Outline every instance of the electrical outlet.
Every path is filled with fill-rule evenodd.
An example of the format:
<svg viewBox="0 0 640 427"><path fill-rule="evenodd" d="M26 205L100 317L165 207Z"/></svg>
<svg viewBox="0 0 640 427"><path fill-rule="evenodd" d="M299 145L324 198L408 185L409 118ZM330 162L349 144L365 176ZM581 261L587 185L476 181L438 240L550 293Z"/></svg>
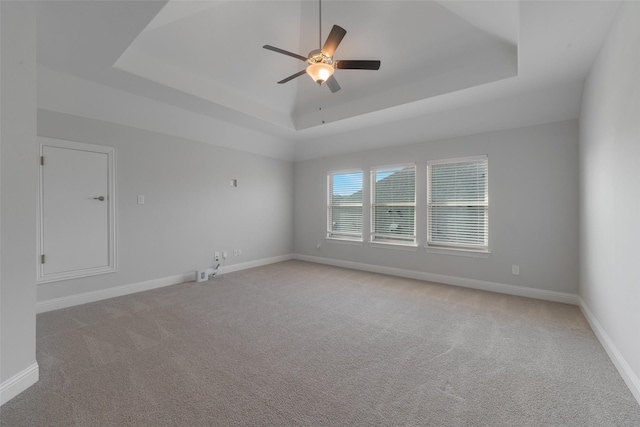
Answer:
<svg viewBox="0 0 640 427"><path fill-rule="evenodd" d="M239 256L242 255L242 249L238 249L238 254Z"/></svg>
<svg viewBox="0 0 640 427"><path fill-rule="evenodd" d="M239 250L235 249L233 251L233 256L238 256L238 251Z"/></svg>
<svg viewBox="0 0 640 427"><path fill-rule="evenodd" d="M220 258L220 252L216 251L214 254L214 258L215 262L218 262Z"/></svg>
<svg viewBox="0 0 640 427"><path fill-rule="evenodd" d="M228 257L228 253L227 251L223 251L222 254L222 258L225 259Z"/></svg>
<svg viewBox="0 0 640 427"><path fill-rule="evenodd" d="M210 268L205 268L207 269L196 271L196 282L203 282L209 280L214 272L214 269Z"/></svg>
<svg viewBox="0 0 640 427"><path fill-rule="evenodd" d="M515 275L520 275L520 270L519 265L512 265L512 274Z"/></svg>

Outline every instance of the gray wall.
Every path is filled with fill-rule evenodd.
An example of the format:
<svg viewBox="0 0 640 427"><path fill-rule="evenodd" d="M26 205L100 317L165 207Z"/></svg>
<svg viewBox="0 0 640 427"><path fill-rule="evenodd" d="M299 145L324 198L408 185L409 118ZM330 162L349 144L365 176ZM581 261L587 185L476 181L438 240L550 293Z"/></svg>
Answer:
<svg viewBox="0 0 640 427"><path fill-rule="evenodd" d="M181 274L212 265L215 250L229 250L229 256L224 265L247 262L289 254L292 250L293 180L293 163L285 161L105 122L40 109L38 113L38 135L48 137L116 147L118 234L118 273L38 285L37 297L40 301ZM232 257L233 248L243 249L242 256ZM137 195L145 195L145 204L137 205ZM229 187L230 178L238 180L238 188Z"/></svg>
<svg viewBox="0 0 640 427"><path fill-rule="evenodd" d="M635 387L631 387L640 402L640 272L638 265L640 250L638 243L640 236L640 24L640 2L623 2L617 20L586 81L580 120L581 236L581 262L580 295L605 333L633 372L627 372L630 377L635 377Z"/></svg>
<svg viewBox="0 0 640 427"><path fill-rule="evenodd" d="M399 146L325 158L295 162L294 251L299 254L493 282L563 292L578 293L578 121L561 122L432 142ZM368 167L417 161L418 223L417 227L419 250L410 251L351 244L337 243L324 239L326 232L326 176L328 171L362 168L368 181ZM489 159L489 241L491 253L490 258L476 258L426 252L423 247L426 242L426 160L470 156L487 154ZM512 263L520 266L521 276L511 275ZM365 237L368 233L368 207L365 207ZM365 185L365 203L369 200L368 186ZM321 248L316 250L316 243L322 243Z"/></svg>
<svg viewBox="0 0 640 427"><path fill-rule="evenodd" d="M36 267L35 234L37 179L38 175L36 133L36 64L35 13L32 2L15 2L1 1L0 5L1 25L1 121L0 125L1 219L0 297L1 351L0 380L3 382L26 369L35 363L35 323Z"/></svg>

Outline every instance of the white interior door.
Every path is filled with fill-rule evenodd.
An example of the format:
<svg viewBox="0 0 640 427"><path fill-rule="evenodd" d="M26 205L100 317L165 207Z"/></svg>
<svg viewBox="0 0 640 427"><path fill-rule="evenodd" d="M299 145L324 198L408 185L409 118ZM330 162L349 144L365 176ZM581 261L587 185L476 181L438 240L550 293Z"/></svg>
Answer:
<svg viewBox="0 0 640 427"><path fill-rule="evenodd" d="M115 219L113 177L113 148L94 145L48 139L41 146L42 163L41 167L40 222L40 281L60 280L115 271Z"/></svg>

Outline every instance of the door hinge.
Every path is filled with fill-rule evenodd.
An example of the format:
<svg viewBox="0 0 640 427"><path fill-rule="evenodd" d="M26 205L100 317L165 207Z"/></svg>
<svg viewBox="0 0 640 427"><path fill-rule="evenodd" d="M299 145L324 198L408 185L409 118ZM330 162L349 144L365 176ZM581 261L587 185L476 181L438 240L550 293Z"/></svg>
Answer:
<svg viewBox="0 0 640 427"><path fill-rule="evenodd" d="M45 163L45 161L44 156L41 156L40 159L40 165L44 165Z"/></svg>
<svg viewBox="0 0 640 427"><path fill-rule="evenodd" d="M45 256L43 253L41 256L41 264L44 264L45 262Z"/></svg>

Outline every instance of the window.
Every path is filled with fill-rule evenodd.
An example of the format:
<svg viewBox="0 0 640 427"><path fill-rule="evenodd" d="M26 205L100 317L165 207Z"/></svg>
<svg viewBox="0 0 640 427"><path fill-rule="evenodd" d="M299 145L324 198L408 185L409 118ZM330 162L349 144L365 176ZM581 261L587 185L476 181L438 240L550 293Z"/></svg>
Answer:
<svg viewBox="0 0 640 427"><path fill-rule="evenodd" d="M372 203L371 212L371 241L387 243L408 244L415 244L416 240L415 223L415 208L416 204L415 183L416 166L412 165L404 165L373 168L371 172Z"/></svg>
<svg viewBox="0 0 640 427"><path fill-rule="evenodd" d="M363 215L362 201L363 197L362 191L363 175L362 171L348 171L344 172L332 172L328 174L328 196L327 237L331 238L351 240L362 240Z"/></svg>
<svg viewBox="0 0 640 427"><path fill-rule="evenodd" d="M487 156L480 156L458 159L453 159L428 162L428 245L434 247L488 251L488 161Z"/></svg>

